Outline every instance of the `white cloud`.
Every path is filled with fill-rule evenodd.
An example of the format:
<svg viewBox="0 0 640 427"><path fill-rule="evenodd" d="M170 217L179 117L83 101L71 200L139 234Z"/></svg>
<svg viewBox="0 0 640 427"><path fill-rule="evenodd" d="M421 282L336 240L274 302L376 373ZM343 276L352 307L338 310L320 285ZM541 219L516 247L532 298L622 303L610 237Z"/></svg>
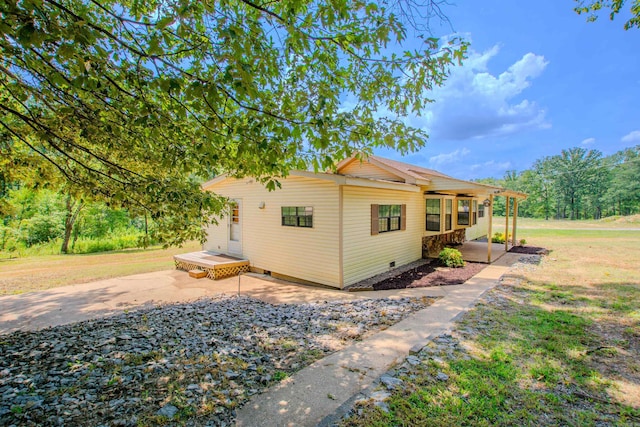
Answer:
<svg viewBox="0 0 640 427"><path fill-rule="evenodd" d="M544 70L548 63L543 56L528 53L497 76L490 73L487 65L490 60L499 54L499 46L494 47L482 53L471 50L468 58L461 67L454 67L444 86L434 90L430 95L436 102L430 105L427 112L421 117L409 120L413 126L427 128L434 139L462 140L512 134L530 129L542 129L551 127L545 117L546 112L533 101L516 99L523 91L531 85L531 80L539 76Z"/></svg>
<svg viewBox="0 0 640 427"><path fill-rule="evenodd" d="M635 130L637 131L633 131L621 138L621 141L626 143L639 142L640 142L640 130Z"/></svg>
<svg viewBox="0 0 640 427"><path fill-rule="evenodd" d="M443 153L429 158L429 163L433 166L437 166L449 163L454 163L460 161L464 157L470 154L470 150L466 148L462 148L449 153Z"/></svg>
<svg viewBox="0 0 640 427"><path fill-rule="evenodd" d="M494 173L498 171L506 171L512 167L511 162L508 161L499 163L494 161L495 160L491 160L480 164L474 164L470 166L471 171L485 170L490 171Z"/></svg>
<svg viewBox="0 0 640 427"><path fill-rule="evenodd" d="M595 138L591 137L586 139L585 139L580 143L583 145L589 145L593 144L596 140Z"/></svg>

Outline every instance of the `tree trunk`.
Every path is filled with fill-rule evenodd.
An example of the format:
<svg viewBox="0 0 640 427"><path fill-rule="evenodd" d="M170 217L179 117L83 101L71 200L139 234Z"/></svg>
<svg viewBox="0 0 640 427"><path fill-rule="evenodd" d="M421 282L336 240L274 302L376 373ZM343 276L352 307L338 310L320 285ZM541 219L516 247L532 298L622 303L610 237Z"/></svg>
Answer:
<svg viewBox="0 0 640 427"><path fill-rule="evenodd" d="M576 212L575 201L573 196L572 194L570 201L570 220L575 220L576 218Z"/></svg>
<svg viewBox="0 0 640 427"><path fill-rule="evenodd" d="M63 240L61 248L61 253L68 254L68 248L69 242L75 222L84 204L82 200L77 202L73 199L71 195L68 195L66 201L66 206L65 227Z"/></svg>
<svg viewBox="0 0 640 427"><path fill-rule="evenodd" d="M549 220L550 212L550 206L549 193L547 189L545 187L544 194L545 194L544 198L545 198L544 202L544 206L545 220Z"/></svg>
<svg viewBox="0 0 640 427"><path fill-rule="evenodd" d="M80 230L80 226L78 222L76 222L73 228L71 249L72 251L76 248L75 247L79 234Z"/></svg>

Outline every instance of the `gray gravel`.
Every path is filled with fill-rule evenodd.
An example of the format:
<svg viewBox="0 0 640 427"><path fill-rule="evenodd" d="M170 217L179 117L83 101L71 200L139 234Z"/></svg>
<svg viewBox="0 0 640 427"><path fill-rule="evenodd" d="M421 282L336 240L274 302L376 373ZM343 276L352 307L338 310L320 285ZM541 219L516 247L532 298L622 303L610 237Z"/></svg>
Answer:
<svg viewBox="0 0 640 427"><path fill-rule="evenodd" d="M248 297L220 297L184 304L163 306L34 332L20 332L0 336L0 425L53 426L72 425L85 426L133 426L139 424L229 425L233 423L235 410L251 397L303 367L369 332L388 326L431 304L433 299L389 299L274 306Z"/></svg>
<svg viewBox="0 0 640 427"><path fill-rule="evenodd" d="M468 358L465 349L460 345L458 340L446 333L435 338L417 354L407 356L404 361L388 371L379 378L376 386L354 397L352 406L344 414L341 420L330 425L336 427L343 421L351 417L359 417L365 412L363 408L372 405L376 406L384 412L389 412L388 400L394 392L401 392L411 386L419 371L424 376L424 371L420 369L420 365L427 365L431 364L444 365L443 359L452 359L455 354L458 358L462 354L464 358ZM443 372L437 370L431 380L445 382L449 380L449 376Z"/></svg>

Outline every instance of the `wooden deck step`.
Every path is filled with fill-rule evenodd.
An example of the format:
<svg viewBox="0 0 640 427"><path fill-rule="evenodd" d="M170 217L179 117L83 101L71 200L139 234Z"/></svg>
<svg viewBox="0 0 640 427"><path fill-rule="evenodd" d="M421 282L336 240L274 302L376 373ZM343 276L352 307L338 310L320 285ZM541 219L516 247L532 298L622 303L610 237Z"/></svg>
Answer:
<svg viewBox="0 0 640 427"><path fill-rule="evenodd" d="M189 270L188 272L190 277L192 277L198 279L202 278L207 277L207 272L203 270L199 270L195 269L197 270Z"/></svg>
<svg viewBox="0 0 640 427"><path fill-rule="evenodd" d="M249 271L250 264L249 260L233 257L228 255L205 251L201 251L184 254L174 255L174 261L177 269L184 270L190 272L196 270L204 272L208 278L215 280L236 275Z"/></svg>

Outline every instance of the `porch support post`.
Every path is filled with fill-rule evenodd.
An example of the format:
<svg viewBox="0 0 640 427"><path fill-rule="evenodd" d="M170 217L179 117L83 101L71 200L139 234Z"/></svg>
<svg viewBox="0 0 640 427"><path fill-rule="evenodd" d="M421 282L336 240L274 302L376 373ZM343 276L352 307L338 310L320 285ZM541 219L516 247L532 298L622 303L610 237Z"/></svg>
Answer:
<svg viewBox="0 0 640 427"><path fill-rule="evenodd" d="M518 199L514 197L513 206L513 222L512 229L513 227L512 236L512 246L515 246L517 241L516 238L517 225L518 205Z"/></svg>
<svg viewBox="0 0 640 427"><path fill-rule="evenodd" d="M509 248L508 246L509 238L509 220L510 202L510 198L509 196L505 196L505 247L505 252L508 252Z"/></svg>
<svg viewBox="0 0 640 427"><path fill-rule="evenodd" d="M490 265L491 261L492 238L492 228L493 206L493 194L489 194L489 201L490 201L488 209L488 215L489 219L488 228L488 236L487 234L488 245L487 249L488 253L487 257L487 261Z"/></svg>

